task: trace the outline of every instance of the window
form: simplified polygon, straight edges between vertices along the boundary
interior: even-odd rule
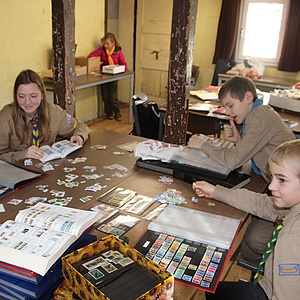
[[[281,50],[288,8],[289,0],[280,0],[276,1],[266,0],[242,0],[242,4],[239,23],[239,27],[236,48],[236,61],[240,62],[247,58],[252,57],[261,58],[265,65],[272,66],[276,66],[278,62]]]

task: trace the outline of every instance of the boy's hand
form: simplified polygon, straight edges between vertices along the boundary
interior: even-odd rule
[[[197,181],[193,183],[193,188],[197,196],[201,197],[212,198],[212,195],[215,189],[215,186],[207,182],[203,181]]]
[[[187,146],[191,148],[196,148],[201,149],[202,144],[206,141],[205,140],[196,135],[193,135],[189,140]]]
[[[231,142],[237,143],[240,139],[240,135],[233,120],[231,118],[230,121],[230,125],[226,124],[224,126],[224,136],[225,140],[227,140]]]

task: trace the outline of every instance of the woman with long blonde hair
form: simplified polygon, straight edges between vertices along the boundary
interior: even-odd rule
[[[82,145],[88,137],[90,130],[85,123],[79,121],[67,114],[65,110],[58,106],[47,102],[45,87],[41,77],[34,71],[29,69],[21,72],[17,77],[15,81],[14,88],[13,102],[5,106],[0,112],[0,159],[9,162],[14,162],[21,159],[30,158],[41,159],[44,154],[40,146],[46,144],[50,145],[57,141],[57,137],[70,138],[70,141]]]

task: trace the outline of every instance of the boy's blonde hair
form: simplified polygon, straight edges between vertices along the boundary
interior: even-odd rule
[[[282,164],[286,164],[289,166],[293,169],[294,169],[299,179],[300,179],[300,140],[293,140],[284,143],[277,147],[272,153],[269,159],[269,163],[272,162],[280,166],[284,165]]]
[[[234,76],[225,82],[221,87],[219,93],[219,99],[221,100],[227,96],[229,94],[232,98],[237,99],[241,101],[243,100],[246,92],[249,91],[252,93],[254,102],[257,97],[257,95],[256,88],[252,80],[246,77],[240,76]]]

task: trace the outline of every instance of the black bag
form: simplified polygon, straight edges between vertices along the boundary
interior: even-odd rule
[[[152,139],[159,140],[159,126],[160,114],[158,106],[155,102],[151,101],[147,101],[133,106],[134,114],[135,122],[134,120],[133,128],[130,134]],[[140,130],[140,135],[139,133]]]

